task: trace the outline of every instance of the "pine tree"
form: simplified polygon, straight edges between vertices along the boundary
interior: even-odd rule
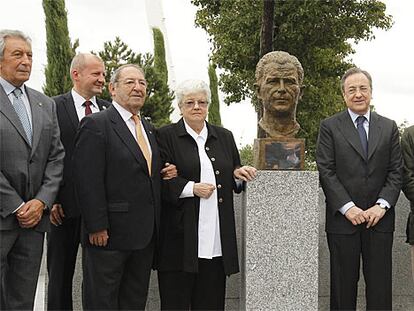
[[[44,93],[49,96],[53,96],[64,93],[70,90],[72,86],[72,82],[70,76],[70,64],[78,44],[77,39],[72,47],[69,35],[67,23],[67,14],[64,0],[43,0],[43,7],[45,14],[45,18],[47,43],[47,57],[48,63],[45,69],[46,82],[43,88]]]
[[[122,65],[130,63],[139,65],[143,69],[147,83],[147,99],[141,111],[145,117],[149,118],[156,127],[171,123],[169,117],[173,110],[171,103],[174,98],[173,93],[169,90],[168,86],[164,81],[162,76],[155,70],[154,62],[154,58],[150,53],[143,54],[134,52],[117,36],[113,42],[104,42],[104,49],[98,53],[92,52],[99,55],[105,63],[106,85],[108,85],[110,78],[115,70]],[[101,97],[110,101],[111,97],[107,89],[105,89]]]
[[[209,123],[219,126],[222,126],[221,121],[220,110],[220,106],[218,94],[218,81],[215,69],[217,67],[212,63],[210,63],[208,69],[209,78],[210,84],[211,97],[211,101],[209,109],[208,118]]]

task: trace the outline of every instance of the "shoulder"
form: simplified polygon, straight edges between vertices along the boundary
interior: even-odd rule
[[[344,110],[322,120],[321,123],[321,124],[330,125],[335,123],[342,119],[349,117],[347,110]]]
[[[216,133],[218,137],[233,137],[233,135],[231,131],[223,127],[210,124],[211,123],[207,123],[208,129],[214,133],[214,132]]]
[[[29,97],[29,99],[34,99],[42,103],[43,104],[47,104],[54,105],[54,100],[44,94],[36,90],[26,86],[26,92]]]
[[[97,98],[96,97],[97,102],[100,107],[103,107],[103,109],[106,109],[110,107],[111,105],[112,104],[108,101],[103,99]]]
[[[72,96],[70,92],[64,94],[62,94],[52,97],[52,98],[55,102],[58,105],[63,102],[66,101],[66,100],[71,98]]]
[[[161,127],[161,128],[156,129],[156,133],[157,137],[160,141],[175,140],[176,140],[179,134],[179,124],[177,123],[172,123],[174,124],[169,124]]]

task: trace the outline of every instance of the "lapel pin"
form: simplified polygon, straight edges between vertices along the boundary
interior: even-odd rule
[[[102,107],[104,110],[108,108],[107,107],[103,105]]]
[[[39,102],[38,104],[41,108],[42,107],[42,103]]]

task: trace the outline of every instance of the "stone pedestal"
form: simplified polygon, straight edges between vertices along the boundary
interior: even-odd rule
[[[309,171],[259,171],[256,179],[248,184],[243,200],[242,249],[242,276],[241,307],[247,310],[318,310],[318,177],[318,173]]]

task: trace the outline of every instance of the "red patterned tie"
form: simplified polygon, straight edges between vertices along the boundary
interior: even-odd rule
[[[92,113],[91,107],[92,103],[92,102],[88,100],[89,101],[85,101],[84,105],[85,107],[85,116],[86,116]]]

